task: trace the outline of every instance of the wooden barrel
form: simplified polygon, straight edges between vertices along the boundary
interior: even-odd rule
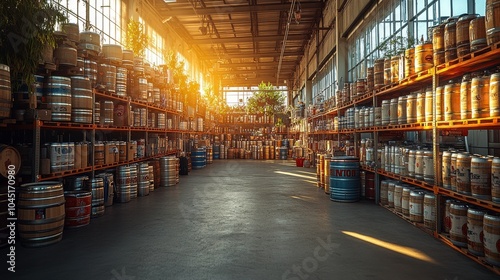
[[[433,52],[435,53],[444,51],[444,30],[445,24],[441,24],[434,26],[432,29],[432,38]],[[440,64],[444,62],[444,61],[440,63],[437,64]]]
[[[102,47],[102,53],[105,58],[111,60],[111,61],[121,63],[123,58],[122,48],[120,45],[110,44],[103,44]]]
[[[390,85],[392,80],[391,77],[391,58],[385,58],[384,61],[384,85]]]
[[[64,191],[65,203],[65,227],[70,228],[80,227],[88,225],[90,223],[91,209],[91,205],[92,197],[91,192],[85,191]]]
[[[444,88],[443,105],[444,113],[443,111],[444,116],[444,120],[448,121],[451,120],[456,120],[460,119],[460,115],[461,111],[460,106],[460,89],[461,83],[449,82],[451,83],[446,84]]]
[[[471,154],[464,152],[457,154],[456,167],[456,184],[457,192],[462,194],[471,195],[471,182],[470,178],[471,158]]]
[[[482,210],[472,208],[468,208],[467,213],[467,247],[469,252],[474,255],[479,256],[484,256],[483,231],[483,222],[484,216],[486,212]]]
[[[486,47],[487,47],[486,35],[485,22],[485,17],[483,16],[479,16],[474,19],[470,21],[469,28],[470,51],[473,52],[480,50]]]
[[[366,79],[357,79],[356,84],[356,95],[360,96],[364,94],[365,94],[366,90]]]
[[[134,52],[131,50],[125,49],[123,50],[122,51],[122,65],[128,69],[132,68],[133,70],[134,62]]]
[[[127,96],[128,70],[124,67],[117,67],[116,70],[116,94],[123,97]]]
[[[79,36],[80,38],[80,42],[78,46],[79,49],[84,50],[91,53],[91,54],[98,55],[101,51],[101,45],[100,34],[95,32],[89,31],[82,31]]]
[[[19,171],[21,167],[22,162],[21,161],[21,156],[18,150],[10,145],[0,144],[0,173],[3,177],[8,178],[9,174],[12,175],[16,175]]]
[[[397,111],[397,123],[400,124],[404,124],[408,123],[407,118],[407,96],[400,96],[399,98],[398,96]]]
[[[44,182],[24,184],[20,186],[17,207],[18,214],[17,227],[21,243],[26,246],[31,247],[38,247],[53,244],[60,241],[62,239],[65,216],[65,205],[64,192],[62,184],[58,182],[47,181],[49,182]]]
[[[394,193],[393,198],[394,204],[394,208],[397,213],[402,213],[402,197],[404,185],[400,183],[397,183],[394,188]]]
[[[366,91],[371,92],[373,91],[374,87],[374,67],[367,67],[366,84]]]
[[[375,89],[378,89],[383,87],[384,85],[384,59],[376,59],[374,63],[374,85]]]
[[[177,169],[176,164],[177,162],[175,157],[161,157],[160,160],[160,181],[161,187],[168,187],[176,185],[176,179],[178,175],[176,172]],[[205,155],[206,153],[205,148],[199,148],[191,153],[191,157],[193,165],[192,166],[193,169],[200,169],[206,166],[206,162]]]
[[[412,187],[405,186],[403,188],[401,200],[401,210],[403,214],[403,215],[408,217],[410,214],[410,195],[414,188]]]
[[[324,162],[323,166],[324,172],[323,170],[324,190],[326,194],[330,194],[330,169],[331,155],[327,154],[324,157]]]
[[[394,98],[390,100],[389,115],[389,124],[394,124],[392,125],[398,124],[398,98]]]
[[[137,182],[138,188],[138,196],[145,196],[149,195],[150,184],[149,181],[149,165],[145,162],[143,162],[138,164],[138,184]]]
[[[494,73],[490,75],[489,92],[489,101],[490,117],[496,117],[500,116],[500,73]]]
[[[410,149],[408,152],[408,176],[413,178],[415,177],[415,173],[416,155],[416,150]]]
[[[485,213],[483,220],[483,231],[484,253],[486,261],[491,264],[497,267],[500,267],[500,249],[498,245],[500,242],[500,213]]]
[[[375,198],[375,174],[371,172],[366,172],[365,175],[365,198],[367,199],[374,200]]]
[[[56,63],[60,66],[73,66],[71,67],[77,66],[77,49],[75,48],[64,46],[59,46],[54,49],[54,56]]]
[[[104,143],[100,142],[96,142],[95,144],[94,142],[94,164],[97,165],[103,165],[105,162],[104,156],[105,152],[105,148]]]
[[[486,36],[488,45],[491,45],[499,41],[500,41],[500,1],[496,0],[486,0],[486,5],[485,22]]]
[[[414,74],[415,72],[415,50],[414,48],[410,48],[405,50],[404,59],[404,77],[408,77]]]
[[[9,118],[10,116],[12,104],[12,95],[10,75],[10,67],[4,64],[0,64],[0,119]]]
[[[500,157],[495,157],[492,159],[491,176],[491,189],[492,201],[498,203],[500,203]]]
[[[423,201],[423,212],[424,226],[429,229],[434,230],[436,229],[436,198],[434,194],[432,193],[425,193]]]
[[[457,52],[457,56],[460,57],[464,56],[470,53],[470,45],[469,26],[471,21],[477,17],[477,15],[471,14],[467,15],[460,16],[456,24],[456,40]]]
[[[432,151],[423,151],[422,159],[423,179],[426,183],[434,185],[434,166],[433,155]]]
[[[71,92],[71,79],[67,77],[57,76],[50,76],[46,78],[44,86],[45,95],[48,109],[51,109],[51,117],[52,121],[71,121],[71,111],[72,107]]]
[[[450,238],[452,243],[457,246],[467,248],[467,205],[464,203],[456,201],[452,201],[450,205],[450,219],[451,223],[450,234]]]
[[[390,100],[383,100],[381,106],[381,125],[388,125],[390,122]]]
[[[457,19],[454,17],[450,17],[447,21],[445,25],[444,32],[444,37],[445,57],[445,61],[446,63],[453,60],[457,58],[456,37],[456,29]]]
[[[109,172],[104,172],[106,173],[101,173],[96,175],[97,178],[102,178],[103,182],[104,192],[104,207],[108,207],[113,205],[114,191],[114,177],[113,173]]]
[[[330,162],[330,200],[338,202],[354,202],[359,200],[360,196],[360,187],[359,164],[359,157],[342,156],[340,157],[333,157]]]
[[[103,89],[109,92],[114,93],[116,89],[116,66],[103,63],[99,63],[98,66],[97,85],[98,85]]]
[[[72,121],[78,123],[92,123],[93,93],[92,95],[91,83],[89,79],[83,76],[71,76],[71,113]]]
[[[60,28],[61,31],[65,34],[68,40],[73,42],[78,43],[80,40],[79,27],[77,23],[61,23]]]
[[[476,118],[482,118],[489,117],[490,109],[489,100],[490,102],[490,95],[489,97],[490,91],[489,87],[490,80],[490,76],[486,75],[480,77],[473,77],[471,84],[471,117],[475,119]]]
[[[433,54],[432,43],[422,43],[424,44],[420,44],[415,47],[415,72],[418,73],[425,70],[432,68],[433,64]]]
[[[101,108],[100,117],[100,123],[103,125],[113,125],[114,123],[114,105],[113,101],[109,100],[102,100],[101,103],[100,110]]]
[[[421,223],[424,221],[423,218],[423,203],[425,192],[417,190],[413,190],[410,192],[409,205],[409,210],[410,220],[414,222],[418,222]]]
[[[487,200],[491,200],[491,182],[492,172],[491,174],[492,161],[487,157],[478,156],[474,155],[471,159],[470,178],[471,184],[470,184],[472,196],[480,199]]]

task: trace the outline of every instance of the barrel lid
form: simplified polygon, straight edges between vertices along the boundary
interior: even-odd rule
[[[10,72],[10,68],[9,66],[4,64],[0,64],[0,70],[6,71]]]
[[[477,14],[466,14],[459,16],[458,21],[464,21],[471,20],[477,17],[479,15]]]
[[[489,212],[484,215],[484,219],[500,221],[500,213],[494,212],[496,213],[490,212]]]
[[[487,213],[486,211],[478,208],[469,207],[468,209],[468,213],[470,213],[476,215],[483,215]]]
[[[61,183],[57,181],[43,181],[45,182],[40,182],[28,183],[20,185],[21,189],[25,189],[29,191],[49,190],[62,189],[62,183]]]

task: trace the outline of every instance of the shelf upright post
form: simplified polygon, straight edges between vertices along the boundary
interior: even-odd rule
[[[441,228],[441,211],[440,204],[441,196],[439,193],[439,187],[441,180],[441,162],[439,142],[439,132],[437,126],[437,100],[436,89],[439,85],[439,75],[438,77],[436,66],[430,69],[432,70],[432,77],[433,107],[432,105],[433,110],[432,115],[433,115],[432,122],[433,152],[434,174],[434,185],[433,190],[435,197],[435,201],[434,205],[435,209],[435,228],[434,235],[436,238]]]
[[[379,138],[377,127],[375,127],[373,134],[373,156],[375,163],[374,167],[373,165],[374,171],[374,176],[375,198],[375,203],[377,206],[380,202],[380,178],[378,170],[379,170],[378,152],[378,148]],[[375,93],[373,93],[372,102],[374,109],[374,111],[377,104],[377,97]],[[375,123],[375,116],[374,118],[374,125]]]
[[[92,92],[92,125],[91,138],[91,142],[89,150],[90,150],[90,161],[92,169],[91,170],[91,174],[92,178],[94,178],[95,172],[95,161],[94,157],[95,153],[94,154],[95,145],[96,125],[95,119],[96,113],[96,108],[95,104],[96,102],[96,98],[95,89],[93,89]]]
[[[40,129],[41,124],[39,119],[35,119],[34,121],[33,136],[33,147],[34,157],[33,155],[34,160],[32,172],[32,181],[34,182],[38,182],[40,178],[40,153],[41,149],[40,136],[41,127]]]

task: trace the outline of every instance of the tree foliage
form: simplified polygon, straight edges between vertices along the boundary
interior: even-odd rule
[[[19,0],[2,0],[0,7],[0,49],[0,62],[9,66],[12,79],[19,79],[29,84],[34,82],[33,74],[38,70],[38,65],[42,58],[43,51],[48,45],[54,48],[55,44],[54,32],[56,24],[67,20],[60,7],[47,1]]]
[[[280,91],[276,90],[274,86],[270,83],[261,82],[258,86],[258,91],[251,97],[247,101],[246,108],[248,113],[255,114],[264,114],[270,116],[272,116],[279,112],[283,111],[285,107],[285,96]]]
[[[136,20],[130,19],[126,29],[125,40],[125,47],[128,49],[133,51],[135,55],[143,57],[146,48],[149,42],[149,38],[145,32],[143,24]]]

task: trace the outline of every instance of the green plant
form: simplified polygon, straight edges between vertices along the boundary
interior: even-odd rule
[[[145,32],[143,24],[136,20],[130,19],[126,29],[125,42],[125,47],[133,51],[135,55],[142,57],[149,42],[149,38]]]
[[[378,49],[382,53],[384,57],[390,57],[396,55],[403,54],[406,49],[414,47],[416,42],[414,38],[413,37],[393,36],[385,39],[383,43],[379,45]]]
[[[281,92],[276,90],[274,86],[270,83],[261,82],[258,86],[258,91],[252,96],[248,99],[246,108],[248,113],[255,114],[264,114],[270,116],[272,116],[279,112],[282,112],[284,109],[285,96]]]
[[[67,20],[58,4],[52,4],[47,1],[19,0],[3,0],[0,9],[0,42],[0,62],[9,66],[12,80],[20,80],[28,85],[34,83],[34,75],[38,69],[38,65],[42,57],[42,53],[47,45],[54,47],[55,43],[54,33],[56,24]]]

